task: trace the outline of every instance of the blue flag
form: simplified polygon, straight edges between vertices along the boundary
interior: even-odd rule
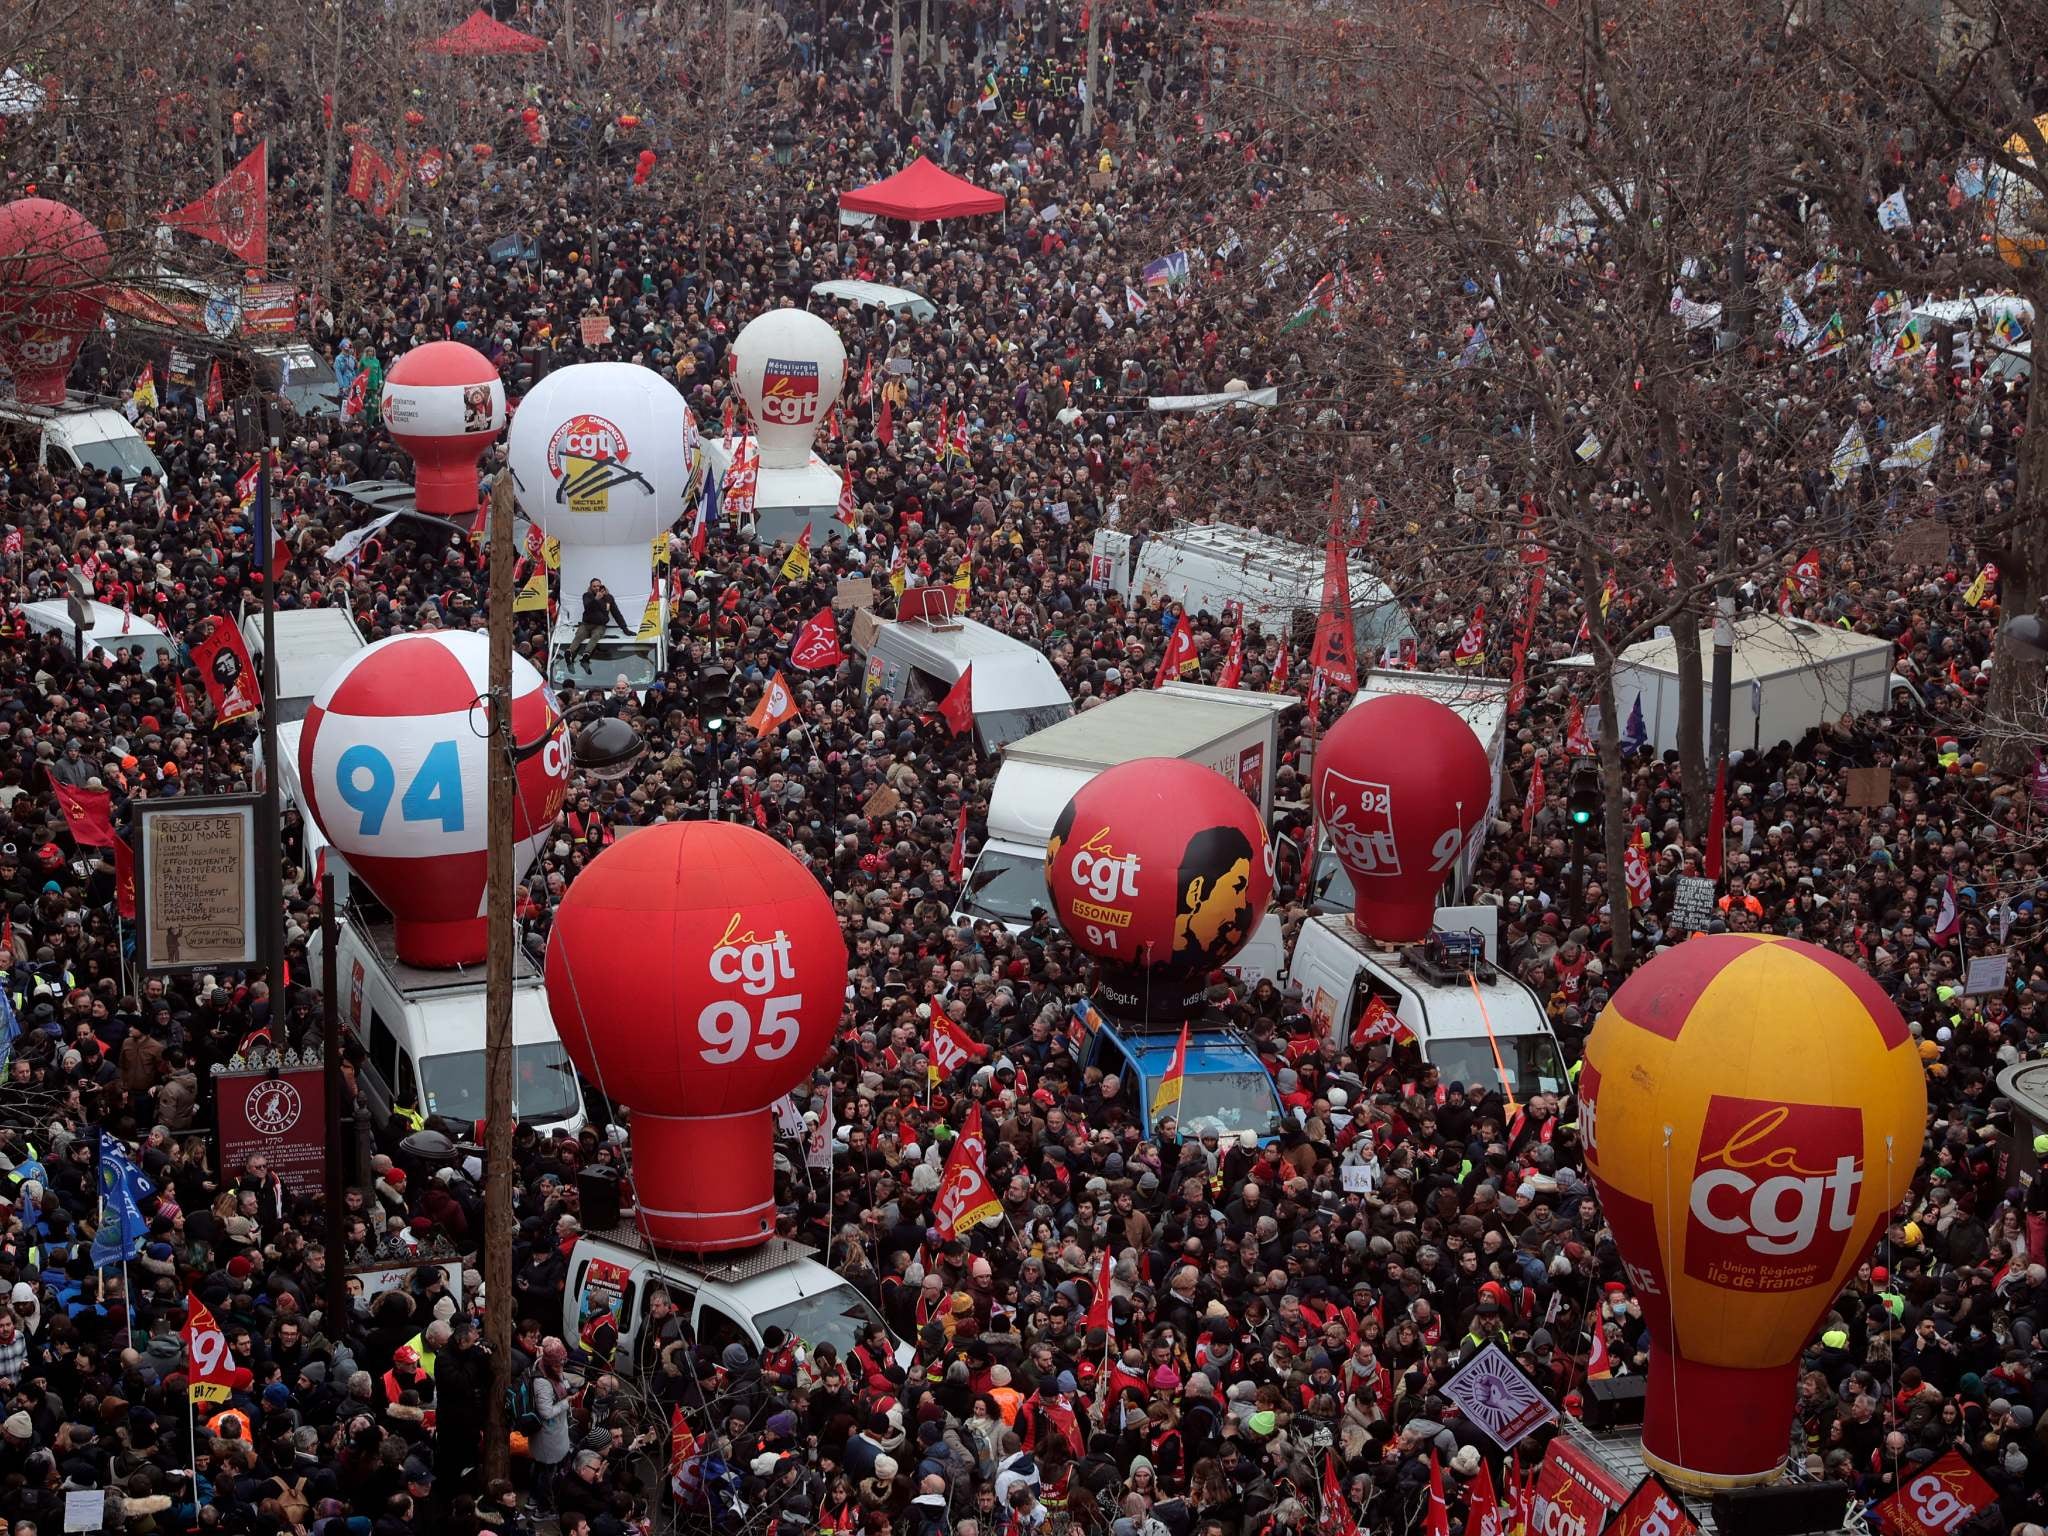
[[[140,1203],[156,1195],[156,1185],[134,1165],[123,1146],[111,1133],[103,1129],[99,1132],[99,1155],[98,1172],[103,1218],[94,1242],[95,1263],[99,1263],[102,1249],[119,1252],[113,1263],[134,1257],[141,1249],[148,1227]]]
[[[1622,743],[1624,750],[1636,752],[1647,744],[1648,740],[1640,692],[1635,699],[1623,732]]]
[[[10,1064],[14,1047],[22,1032],[18,1017],[4,988],[0,986],[0,1076],[4,1076]]]

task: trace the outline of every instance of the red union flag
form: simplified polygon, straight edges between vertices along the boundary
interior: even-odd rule
[[[1413,1033],[1400,1019],[1394,1008],[1376,994],[1370,997],[1353,1032],[1352,1045],[1354,1049],[1361,1049],[1373,1042],[1383,1040],[1399,1042],[1415,1039]]]
[[[1624,853],[1624,880],[1631,908],[1643,908],[1649,905],[1653,895],[1653,880],[1646,852],[1638,843],[1631,842]]]
[[[222,1402],[229,1397],[236,1372],[236,1365],[224,1335],[210,1310],[193,1294],[188,1293],[188,1317],[181,1334],[187,1350],[189,1395],[192,1402]]]
[[[1899,1491],[1876,1506],[1875,1513],[1884,1530],[1895,1536],[1952,1536],[1997,1498],[1994,1489],[1968,1465],[1959,1451],[1951,1451],[1908,1479]]]
[[[942,1239],[949,1241],[983,1223],[999,1219],[1003,1210],[987,1176],[980,1107],[977,1103],[969,1108],[964,1124],[949,1153],[935,1207],[935,1224]]]
[[[1648,1475],[1615,1516],[1606,1536],[1697,1536],[1697,1524],[1674,1495],[1670,1493],[1654,1475]]]
[[[978,1061],[988,1054],[989,1047],[973,1039],[941,1012],[932,1021],[928,1069],[930,1083],[935,1085],[950,1077],[961,1067],[971,1061]]]
[[[1713,1285],[1740,1291],[1792,1291],[1819,1283],[1836,1270],[1856,1217],[1864,1183],[1862,1111],[1855,1105],[1786,1104],[1714,1093],[1706,1111],[1688,1201],[1685,1273]]]
[[[761,415],[768,422],[783,425],[802,425],[815,423],[819,416],[819,369],[815,360],[785,360],[771,357],[764,362],[761,392]]]
[[[194,235],[221,244],[247,265],[262,266],[267,262],[267,140],[235,166],[222,181],[197,200],[167,216],[165,221],[171,228],[181,228]]]
[[[790,656],[791,665],[800,671],[818,671],[835,666],[844,660],[833,613],[829,604],[805,624],[792,645]]]
[[[1535,1483],[1528,1524],[1530,1536],[1601,1536],[1610,1515],[1626,1503],[1629,1489],[1588,1454],[1563,1438],[1551,1441]]]

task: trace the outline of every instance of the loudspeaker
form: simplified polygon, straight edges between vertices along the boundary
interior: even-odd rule
[[[589,1232],[617,1227],[621,1221],[620,1180],[614,1169],[601,1166],[579,1170],[577,1177],[581,1225]]]
[[[1793,1536],[1841,1530],[1849,1502],[1849,1492],[1843,1485],[1830,1483],[1787,1483],[1729,1490],[1714,1495],[1711,1502],[1714,1521],[1720,1536]]]
[[[1590,1379],[1585,1385],[1584,1420],[1591,1429],[1604,1430],[1626,1425],[1637,1425],[1643,1422],[1647,1378],[1636,1376]]]

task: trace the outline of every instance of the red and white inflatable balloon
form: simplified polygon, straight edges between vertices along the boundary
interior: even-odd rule
[[[77,210],[46,198],[25,198],[0,206],[0,367],[12,375],[17,400],[31,404],[62,404],[69,374],[83,341],[99,323],[104,305],[101,285],[108,271],[108,252],[102,233]]]
[[[1314,763],[1315,814],[1356,891],[1354,921],[1359,931],[1383,942],[1412,942],[1428,937],[1439,892],[1467,841],[1491,814],[1492,778],[1488,757],[1468,723],[1451,708],[1433,698],[1389,694],[1361,699],[1326,733]]]
[[[486,724],[488,637],[480,631],[438,631],[396,635],[365,648],[338,669],[319,690],[305,718],[298,751],[301,782],[315,823],[395,919],[398,956],[409,965],[445,967],[482,961],[486,950]],[[515,879],[524,872],[561,808],[568,785],[569,747],[559,710],[535,668],[514,654],[511,729],[516,745],[543,744],[516,765]]]
[[[692,1252],[758,1245],[774,1231],[772,1102],[806,1078],[822,1058],[841,1013],[846,989],[846,950],[834,904],[816,878],[774,839],[738,823],[684,822],[647,827],[601,852],[571,885],[554,918],[545,967],[550,1010],[571,1060],[612,1100],[631,1107],[632,1172],[641,1229],[653,1240]]]
[[[1209,767],[1178,759],[1139,759],[1105,770],[1082,787],[1057,818],[1047,846],[1047,883],[1055,917],[1078,946],[1101,963],[1096,998],[1106,1011],[1123,1018],[1172,1023],[1200,1009],[1209,975],[1232,959],[1254,933],[1272,896],[1272,854],[1257,809],[1239,788]]]
[[[468,517],[479,505],[477,462],[506,424],[505,389],[494,365],[481,353],[463,343],[437,340],[412,349],[397,360],[386,375],[381,400],[382,417],[392,437],[415,462],[416,507],[421,512]]]

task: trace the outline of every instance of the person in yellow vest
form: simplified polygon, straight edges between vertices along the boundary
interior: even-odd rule
[[[447,1322],[436,1319],[406,1343],[416,1353],[420,1371],[431,1379],[435,1375],[438,1354],[447,1347],[452,1335],[452,1329]]]

